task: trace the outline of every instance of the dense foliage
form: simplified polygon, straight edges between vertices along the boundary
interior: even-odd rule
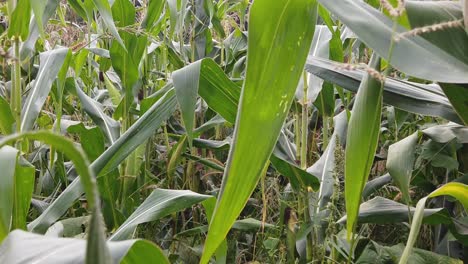
[[[468,1],[338,0],[10,0],[0,3],[0,170],[0,263],[401,263],[461,263],[468,258]]]

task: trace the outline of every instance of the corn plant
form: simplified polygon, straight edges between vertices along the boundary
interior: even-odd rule
[[[464,1],[242,0],[10,0],[0,3],[0,77],[0,256],[0,263],[414,263],[461,263],[468,260],[467,220],[468,150],[468,1]]]

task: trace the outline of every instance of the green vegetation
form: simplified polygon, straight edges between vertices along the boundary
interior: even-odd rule
[[[0,263],[357,263],[467,263],[468,257],[468,1],[334,0],[10,0],[0,3],[0,172]]]

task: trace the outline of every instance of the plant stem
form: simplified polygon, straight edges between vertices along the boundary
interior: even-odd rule
[[[308,91],[307,76],[307,74],[304,70],[303,77],[304,84],[303,93],[304,93],[302,105],[302,113],[301,142],[300,147],[301,145],[301,156],[300,154],[301,160],[301,168],[306,170],[307,166],[307,151],[308,131],[307,127],[308,123],[308,99],[307,95]]]
[[[14,40],[14,46],[15,58],[13,63],[14,65],[12,75],[12,98],[11,107],[14,114],[15,119],[16,123],[16,133],[21,133],[21,100],[22,92],[21,77],[20,54],[20,40],[17,35]],[[20,147],[20,143],[18,142],[16,147]]]
[[[307,168],[307,158],[308,136],[308,92],[307,73],[305,70],[303,73],[303,100],[302,104],[301,137],[301,150],[300,152],[301,166],[302,170]],[[308,192],[309,191],[305,190],[302,197],[303,201],[303,212],[304,222],[306,223],[310,222],[309,204],[308,197]],[[313,252],[314,248],[313,243],[313,237],[310,233],[306,238],[306,257],[308,262],[312,261],[314,253]]]

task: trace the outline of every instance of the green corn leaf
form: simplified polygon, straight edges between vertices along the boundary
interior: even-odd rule
[[[143,56],[147,41],[147,36],[139,36],[125,32],[121,32],[125,44],[125,48],[118,43],[114,41],[109,49],[112,65],[112,66],[118,74],[120,78],[127,97],[127,103],[130,104],[133,102],[132,97],[136,94],[136,90],[140,76],[138,67]]]
[[[95,261],[98,263],[110,263],[109,254],[107,246],[105,243],[105,236],[100,207],[100,202],[94,175],[82,150],[75,147],[73,142],[60,135],[45,131],[38,131],[11,135],[0,140],[0,148],[10,143],[20,140],[28,139],[29,140],[36,140],[51,145],[59,151],[64,153],[73,162],[82,182],[82,185],[87,197],[87,201],[92,212],[92,215],[86,251],[86,262]]]
[[[409,191],[412,174],[415,158],[415,152],[419,137],[417,132],[416,132],[404,139],[391,145],[388,151],[386,167],[390,174],[393,179],[398,186],[403,195],[404,200],[407,204],[411,203],[411,199]]]
[[[87,128],[83,123],[81,123],[74,125],[67,127],[67,132],[76,134],[80,137],[80,141],[81,145],[87,156],[90,161],[94,161],[104,152],[105,148],[105,139],[101,131],[98,127]]]
[[[385,104],[388,104],[409,112],[432,116],[438,116],[457,123],[463,123],[457,114],[449,101],[440,87],[434,84],[428,85],[413,82],[398,80],[393,78],[387,77],[385,82],[383,98]],[[365,73],[363,70],[344,70],[344,64],[315,57],[309,57],[305,67],[307,71],[327,81],[338,85],[343,88],[352,92],[357,92],[361,81]]]
[[[455,20],[464,18],[459,2],[445,1],[405,1],[405,7],[411,27],[412,28],[417,28]],[[468,65],[468,55],[466,51],[468,50],[468,35],[462,27],[452,27],[421,34],[419,35],[447,53]]]
[[[29,210],[35,182],[35,176],[36,170],[34,166],[24,159],[20,158],[16,164],[15,177],[15,183],[14,187],[15,193],[12,220],[12,229],[26,229],[26,223]]]
[[[31,7],[33,11],[35,20],[36,20],[37,26],[39,30],[40,34],[42,38],[45,38],[44,26],[43,21],[43,17],[44,13],[47,3],[47,1],[33,1],[35,0],[31,1]]]
[[[142,116],[109,148],[90,165],[94,174],[104,177],[118,167],[119,164],[124,160],[140,145],[153,134],[156,129],[160,126],[162,122],[169,118],[175,110],[176,102],[174,91],[170,90]],[[41,215],[28,225],[28,230],[39,233],[44,233],[48,228],[51,225],[65,213],[70,207],[83,193],[83,186],[79,177],[73,181]]]
[[[150,0],[148,5],[147,12],[141,24],[141,28],[145,29],[150,32],[154,24],[161,15],[162,12],[164,8],[165,4],[166,1],[162,0]]]
[[[99,12],[104,22],[112,35],[122,47],[124,49],[125,49],[125,45],[117,30],[116,26],[115,26],[110,5],[108,0],[93,0],[94,5],[95,5]]]
[[[6,146],[0,149],[0,166],[2,169],[1,179],[2,183],[0,186],[0,242],[6,237],[9,232],[11,225],[11,221],[13,208],[14,196],[15,172],[15,166],[17,159],[19,151],[11,146]]]
[[[365,2],[350,0],[318,0],[321,4],[354,32],[363,43],[374,49],[377,54],[391,62],[396,68],[410,75],[420,78],[436,81],[452,83],[468,83],[468,64],[466,56],[462,57],[455,57],[446,50],[442,49],[420,36],[414,36],[401,38],[398,42],[393,42],[392,58],[388,58],[390,45],[392,43],[393,21],[382,13]],[[396,25],[396,33],[399,34],[407,31],[403,26]]]
[[[414,243],[416,242],[421,226],[424,214],[424,210],[427,199],[443,195],[448,195],[453,197],[457,199],[463,206],[467,211],[468,207],[468,185],[456,182],[451,182],[446,184],[434,191],[426,197],[419,200],[416,207],[416,210],[411,227],[410,232],[406,246],[402,255],[399,262],[401,264],[407,264],[413,250]]]
[[[146,199],[127,219],[114,233],[109,239],[111,241],[117,241],[131,238],[132,234],[137,226],[139,224],[157,220],[161,218],[184,209],[208,199],[214,199],[214,197],[200,194],[185,190],[175,190],[155,189]]]
[[[452,183],[448,183],[431,193],[428,197],[431,198],[443,195],[447,195],[451,196],[455,198],[463,205],[466,210],[468,210],[468,185],[456,182],[450,182]]]
[[[87,96],[82,90],[77,82],[75,82],[76,92],[81,102],[81,105],[83,109],[91,118],[96,125],[98,125],[102,132],[106,137],[108,142],[112,145],[119,138],[120,134],[120,123],[105,114],[100,103]]]
[[[13,129],[12,130],[15,121],[12,113],[11,112],[10,104],[6,101],[6,99],[1,96],[0,97],[0,133],[4,135],[8,135],[8,134],[12,133]]]
[[[460,118],[463,122],[464,125],[468,125],[468,89],[465,84],[464,86],[460,85],[444,83],[440,83],[442,89]]]
[[[186,127],[187,135],[194,134],[189,132],[193,126],[195,106],[197,100],[197,96],[200,95],[210,108],[217,112],[221,116],[230,123],[235,123],[241,90],[239,86],[228,78],[216,62],[209,58],[205,58],[174,72],[173,75],[174,86],[179,104],[181,108],[181,113]],[[290,179],[295,188],[299,188],[300,184],[304,186],[310,186],[314,189],[317,189],[319,185],[317,178],[303,170],[294,164],[288,161],[286,157],[282,157],[278,151],[275,151],[270,159],[276,170]],[[193,144],[197,147],[214,147],[213,143],[202,145],[200,140],[192,138]],[[197,128],[193,131],[197,133]]]
[[[87,262],[85,258],[86,241],[82,239],[62,238],[43,236],[18,230],[14,230],[0,247],[0,262],[14,264],[29,263],[33,260],[45,260],[49,263],[61,263],[65,264],[80,263],[102,263],[97,259],[93,259]],[[133,263],[170,264],[169,260],[165,256],[162,250],[151,242],[139,239],[140,240],[130,240],[115,242],[107,242],[110,253],[110,263]]]
[[[404,204],[396,202],[395,201],[378,196],[361,204],[358,217],[358,222],[361,223],[387,224],[407,222],[409,217],[409,211],[413,216],[416,210],[413,206],[409,208]],[[446,219],[451,219],[446,214],[444,208],[435,208],[433,209],[425,209],[424,211],[423,218],[428,218],[433,217],[432,221],[437,223],[446,222]],[[342,224],[346,222],[348,216],[344,216],[336,222]]]
[[[335,152],[336,148],[345,144],[348,125],[347,115],[345,110],[333,118],[335,127],[329,143],[326,148],[320,159],[306,170],[313,175],[317,175],[320,182],[320,186],[315,199],[318,205],[316,209],[316,214],[325,209],[330,201],[334,192],[335,178],[334,174],[336,170],[336,165]]]
[[[116,26],[123,27],[128,26],[134,23],[135,23],[136,11],[136,9],[134,5],[131,1],[127,0],[116,0],[112,6],[111,10],[113,16],[114,22]]]
[[[28,36],[29,32],[29,23],[31,15],[31,5],[30,0],[22,0],[17,2],[17,4],[11,15],[10,24],[8,30],[8,37],[10,38],[14,37],[18,37],[25,41]]]
[[[23,61],[33,56],[35,48],[35,45],[40,35],[40,31],[38,23],[34,20],[29,23],[29,33],[28,37],[22,45],[20,49],[20,53],[21,61]],[[57,8],[59,6],[60,0],[47,0],[47,3],[44,9],[42,16],[42,23],[43,23],[42,27],[44,27],[49,19],[54,15]],[[42,1],[32,1],[35,2],[44,2]]]
[[[59,48],[54,50],[48,51],[40,54],[40,66],[39,71],[32,87],[22,107],[21,120],[21,131],[27,131],[31,130],[49,94],[53,83],[57,76],[67,56],[69,49],[67,48]]]
[[[382,105],[382,96],[383,92],[382,85],[379,81],[366,74],[357,93],[353,110],[349,124],[346,143],[347,142],[345,153],[345,190],[346,210],[348,218],[347,225],[347,236],[349,240],[354,232],[355,227],[363,190],[369,175],[377,146],[380,128]],[[372,69],[380,70],[380,58],[374,54],[369,64]]]
[[[176,92],[177,99],[181,108],[182,116],[190,145],[193,139],[194,119],[195,106],[197,100],[198,94],[206,101],[208,105],[229,122],[234,123],[236,115],[237,107],[240,95],[240,88],[230,80],[216,63],[210,58],[200,60],[174,72],[173,73],[173,81]]]
[[[250,10],[247,73],[237,114],[233,145],[230,151],[221,190],[213,217],[211,221],[201,263],[207,263],[212,255],[224,239],[255,187],[267,161],[272,152],[291,103],[309,51],[314,31],[317,12],[317,3],[312,0],[284,0],[272,2],[265,0],[256,0]],[[252,152],[252,145],[256,150]]]

